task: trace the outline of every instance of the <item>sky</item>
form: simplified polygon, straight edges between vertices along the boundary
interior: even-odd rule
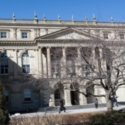
[[[85,20],[85,16],[87,16],[90,21],[92,20],[94,14],[98,22],[99,21],[110,21],[111,16],[116,22],[125,22],[125,0],[0,0],[0,18],[12,18],[12,14],[14,13],[17,19],[33,19],[34,17],[34,13],[36,13],[38,17],[38,19],[43,19],[44,14],[48,20],[57,20],[58,16],[62,17],[61,18],[61,20],[72,20],[72,16],[74,16],[74,20],[80,21],[84,21]]]

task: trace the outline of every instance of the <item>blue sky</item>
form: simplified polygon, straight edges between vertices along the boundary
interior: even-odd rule
[[[110,21],[110,17],[112,16],[114,20],[114,21],[118,21],[125,22],[125,0],[0,0],[0,18],[12,18],[12,14],[14,11],[16,18],[21,19],[33,19],[34,15],[34,12],[36,12],[38,17],[38,19],[43,19],[43,15],[46,15],[47,19],[52,20],[56,20],[58,16],[59,15],[60,15],[62,20],[71,20],[73,14],[75,20],[80,20],[80,21],[84,20],[84,17],[87,16],[89,20],[92,20],[92,16],[95,15],[98,21]]]

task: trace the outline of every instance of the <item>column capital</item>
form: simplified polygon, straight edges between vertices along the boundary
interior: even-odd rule
[[[46,47],[47,49],[51,49],[53,47]]]

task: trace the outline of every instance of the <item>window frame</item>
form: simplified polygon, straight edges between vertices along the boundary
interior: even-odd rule
[[[125,37],[124,33],[119,33],[120,40],[124,40],[125,38]]]
[[[24,89],[24,93],[23,91],[24,97],[23,98],[24,102],[31,102],[32,100],[32,91],[29,89]]]
[[[24,39],[28,39],[28,32],[24,32],[26,31],[22,32],[21,33],[21,38]]]
[[[0,62],[1,60],[0,67],[0,75],[8,75],[9,71],[9,62],[7,61],[9,61],[6,53],[1,53],[0,56]]]
[[[23,53],[22,56],[22,73],[27,74],[31,73],[30,72],[30,63],[29,54],[27,53]],[[27,64],[23,63],[26,61]],[[24,57],[24,55],[25,55],[25,56]],[[28,59],[25,59],[26,58]]]
[[[105,40],[108,40],[109,38],[109,33],[103,33],[103,36]]]
[[[6,39],[7,37],[7,32],[5,31],[1,32],[0,33],[0,38],[2,39]]]

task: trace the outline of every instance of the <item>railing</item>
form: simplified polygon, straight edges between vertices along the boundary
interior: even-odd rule
[[[91,24],[102,25],[112,25],[110,24],[115,25],[125,25],[125,22],[105,22],[101,21],[103,22],[99,21],[94,21],[96,22],[90,21],[79,21],[65,20],[45,20],[31,19],[14,19],[4,18],[0,18],[0,23],[28,23],[35,24],[33,23],[40,24],[55,24],[70,25],[84,25],[88,24],[93,25]]]

